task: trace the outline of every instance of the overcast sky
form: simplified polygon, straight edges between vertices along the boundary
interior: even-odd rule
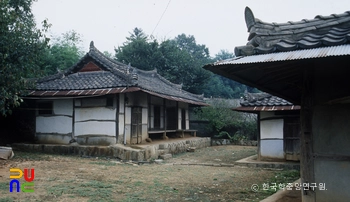
[[[303,19],[312,19],[317,15],[339,14],[350,10],[350,0],[344,0],[228,0],[116,0],[39,0],[33,4],[33,12],[39,25],[46,17],[52,25],[51,30],[51,35],[57,35],[74,29],[83,36],[83,47],[86,52],[92,39],[99,51],[108,51],[114,54],[114,48],[122,45],[129,33],[136,27],[143,29],[146,35],[152,35],[160,41],[173,38],[179,34],[194,35],[198,43],[206,45],[213,56],[222,49],[233,52],[235,46],[246,45],[248,35],[244,17],[244,10],[246,6],[250,7],[256,18],[266,22],[276,22],[299,21]]]

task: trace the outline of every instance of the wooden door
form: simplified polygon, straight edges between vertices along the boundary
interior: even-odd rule
[[[140,107],[134,107],[132,108],[131,121],[131,139],[130,137],[131,144],[137,144],[141,143],[142,139],[142,108]]]
[[[167,122],[166,129],[169,130],[176,130],[178,126],[177,123],[178,125],[178,111],[176,107],[171,107],[166,109],[166,113],[167,119],[166,117]]]
[[[181,129],[186,129],[186,110],[185,109],[181,109]]]
[[[284,121],[284,151],[286,156],[286,160],[292,160],[296,161],[300,160],[300,119],[298,118],[285,118]]]

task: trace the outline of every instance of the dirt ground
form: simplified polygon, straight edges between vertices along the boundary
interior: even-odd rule
[[[0,159],[0,201],[160,201],[259,201],[272,193],[268,191],[260,191],[255,192],[251,190],[253,184],[261,185],[270,181],[280,175],[281,171],[266,170],[259,168],[249,168],[237,166],[233,167],[224,167],[189,165],[179,165],[175,163],[193,162],[200,163],[225,163],[230,164],[239,159],[247,157],[256,153],[256,147],[240,146],[214,146],[178,155],[160,164],[152,163],[140,164],[129,162],[121,162],[116,159],[98,158],[85,158],[74,156],[66,156],[19,152],[15,150],[15,158],[5,161]],[[34,193],[15,192],[9,193],[9,168],[35,168]],[[20,182],[25,183],[23,177]]]

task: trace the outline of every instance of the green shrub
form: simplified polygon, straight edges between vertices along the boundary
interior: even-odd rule
[[[218,99],[213,101],[212,101],[210,106],[206,107],[196,108],[194,112],[198,119],[208,121],[207,130],[212,134],[211,137],[216,138],[220,138],[229,139],[233,142],[249,139],[250,140],[257,140],[257,120],[256,115],[248,114],[240,112],[234,111],[231,109],[235,107],[231,105],[225,100]]]

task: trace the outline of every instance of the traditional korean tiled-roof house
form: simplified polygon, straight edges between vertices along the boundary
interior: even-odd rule
[[[242,106],[232,109],[237,111],[257,114],[258,118],[258,160],[289,160],[298,161],[300,157],[300,120],[299,116],[300,112],[300,106],[291,103],[281,98],[265,93],[247,93],[239,104]]]
[[[187,132],[194,132],[189,130],[189,107],[193,105],[206,105],[203,101],[203,96],[195,95],[183,90],[181,85],[173,84],[161,76],[155,71],[144,71],[115,61],[102,54],[91,41],[89,52],[76,64],[66,71],[40,79],[36,82],[36,87],[24,99],[34,99],[36,104],[36,129],[35,134],[39,143],[46,143],[67,144],[76,140],[78,144],[95,145],[109,145],[117,143],[132,144],[142,143],[148,138],[166,137],[167,134],[180,132],[180,136]]]
[[[350,180],[350,134],[350,81],[349,77],[350,69],[350,12],[325,16],[318,15],[313,19],[296,22],[278,23],[267,23],[255,18],[251,10],[246,8],[245,17],[249,35],[247,45],[235,48],[236,58],[207,65],[204,68],[242,83],[256,87],[263,91],[282,98],[292,103],[301,105],[301,150],[300,157],[301,167],[302,201],[350,201],[350,193],[347,187]]]

